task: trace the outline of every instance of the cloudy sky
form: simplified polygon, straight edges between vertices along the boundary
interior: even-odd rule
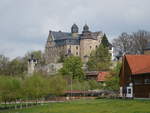
[[[89,26],[91,31],[101,31],[105,32],[110,40],[116,37],[123,32],[132,32],[136,31],[140,29],[149,31],[150,27],[150,0],[0,0],[0,54],[3,54],[11,58],[14,58],[18,56],[23,56],[26,52],[34,50],[44,50],[45,45],[49,30],[62,31],[66,31],[70,32],[70,28],[73,23],[76,23],[79,27],[82,32],[82,27],[86,22]]]

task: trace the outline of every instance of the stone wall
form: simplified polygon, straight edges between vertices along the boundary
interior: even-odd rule
[[[67,45],[67,50],[70,49],[71,49],[71,54],[75,56],[80,56],[80,45]]]
[[[52,46],[54,47],[50,47],[46,48],[45,52],[46,54],[45,55],[47,64],[52,63],[57,63],[61,55],[61,54],[65,54],[63,55],[67,54],[67,46]]]
[[[92,51],[93,51],[99,46],[101,42],[101,38],[97,39],[99,40],[88,39],[84,39],[80,41],[80,56],[83,62],[87,62],[88,59]]]

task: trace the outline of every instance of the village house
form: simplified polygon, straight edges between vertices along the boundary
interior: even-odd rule
[[[119,76],[120,78],[120,95],[121,97],[134,98],[150,98],[150,55],[125,55],[124,57],[123,55],[123,60],[122,65]]]
[[[86,75],[86,79],[89,80],[95,80],[100,83],[105,83],[105,80],[106,82],[108,75],[109,77],[109,72],[103,71],[98,72],[100,71],[89,71],[85,73]]]

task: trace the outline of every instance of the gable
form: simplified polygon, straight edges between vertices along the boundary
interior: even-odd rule
[[[47,41],[53,41],[54,39],[53,34],[52,36],[52,31],[49,31],[49,33]]]
[[[128,63],[132,73],[133,74],[135,75],[136,74],[150,73],[150,55],[126,55],[125,57]]]
[[[132,74],[130,67],[127,60],[125,56],[124,56],[122,60],[123,60],[122,63],[121,69],[119,74],[120,80],[121,81],[119,81],[121,86],[124,86],[127,81],[129,81],[130,78]]]

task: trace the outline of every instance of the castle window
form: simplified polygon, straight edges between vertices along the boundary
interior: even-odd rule
[[[76,46],[77,51],[78,50],[78,46]]]
[[[90,46],[90,50],[92,47],[93,46]]]
[[[98,47],[96,44],[96,49]]]
[[[76,55],[78,55],[78,52],[76,52]]]

